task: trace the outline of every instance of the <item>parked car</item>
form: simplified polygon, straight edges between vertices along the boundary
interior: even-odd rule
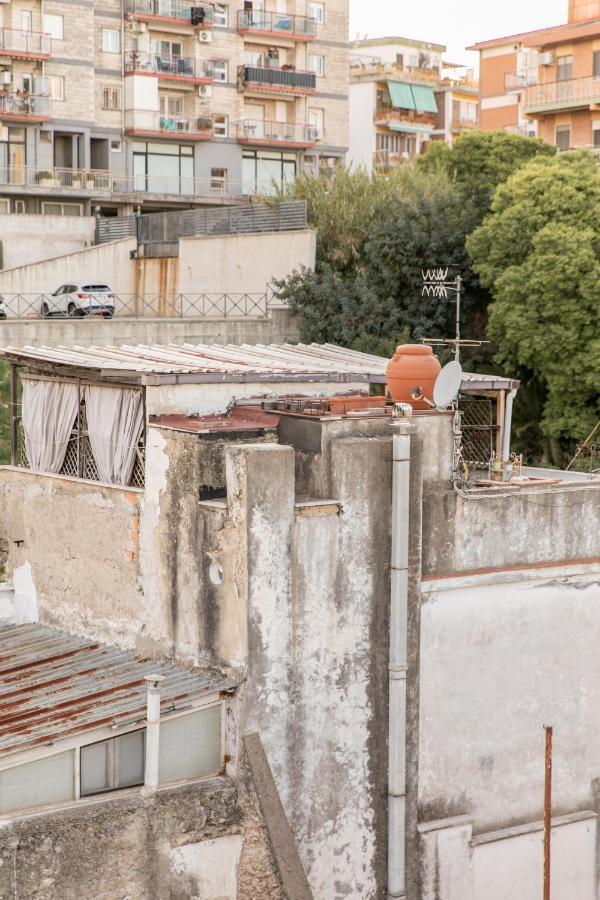
[[[108,285],[92,282],[64,283],[53,294],[44,294],[41,306],[41,313],[43,317],[60,316],[79,317],[90,315],[99,315],[105,317],[113,317],[115,307],[115,297]]]
[[[7,309],[5,305],[4,300],[2,295],[0,295],[0,320],[3,320],[7,318]]]

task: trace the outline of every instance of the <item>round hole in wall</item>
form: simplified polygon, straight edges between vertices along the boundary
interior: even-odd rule
[[[216,562],[212,562],[209,568],[209,576],[210,580],[213,585],[218,585],[222,584],[224,576],[222,565]]]

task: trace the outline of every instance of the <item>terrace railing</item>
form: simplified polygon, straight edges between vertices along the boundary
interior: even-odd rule
[[[284,35],[290,37],[312,38],[316,36],[317,30],[316,19],[295,15],[289,15],[285,13],[269,12],[261,10],[238,11],[238,31],[248,31],[265,32]]]
[[[276,67],[248,66],[241,66],[240,73],[243,84],[271,86],[277,88],[295,90],[316,90],[316,75],[310,72]]]
[[[50,34],[2,27],[0,31],[0,56],[35,57],[49,57],[52,49],[52,39]]]
[[[136,319],[151,318],[166,319],[211,318],[223,319],[240,318],[262,319],[268,316],[268,298],[266,293],[226,293],[134,294],[113,292],[115,308],[114,316],[119,319]],[[4,292],[3,299],[8,321],[16,319],[31,320],[42,318],[42,311],[45,303],[50,308],[51,302],[50,295],[43,293],[18,293],[12,294]],[[80,315],[75,310],[72,316],[62,315],[53,315],[49,320],[70,318],[79,319]],[[0,321],[0,331],[4,322]],[[107,317],[98,315],[98,319]]]

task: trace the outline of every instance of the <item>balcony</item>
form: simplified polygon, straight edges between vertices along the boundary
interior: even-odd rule
[[[532,122],[527,124],[513,125],[507,125],[504,129],[506,133],[518,135],[524,137],[528,137],[533,138],[537,137],[536,123]]]
[[[554,111],[589,107],[600,103],[600,77],[589,77],[541,84],[527,88],[524,100],[524,110],[527,115],[550,113]]]
[[[24,94],[0,94],[0,121],[13,122],[44,122],[50,118],[50,97],[22,93]]]
[[[386,126],[393,131],[410,131],[416,133],[430,133],[435,126],[436,118],[435,114],[431,113],[423,113],[413,112],[388,106],[378,106],[376,109],[374,119],[376,125],[382,126]]]
[[[282,147],[294,149],[313,147],[320,138],[318,130],[312,126],[273,121],[253,120],[244,119],[238,123],[237,135],[239,143]]]
[[[388,169],[403,165],[410,163],[411,159],[410,153],[406,150],[402,152],[398,151],[382,150],[376,150],[373,156],[373,167],[376,169]]]
[[[43,33],[31,32],[8,28],[0,28],[0,57],[35,60],[45,60],[50,58],[52,46],[52,39],[49,34]]]
[[[211,140],[213,136],[213,118],[207,116],[193,117],[162,115],[145,111],[126,111],[125,133],[132,136],[169,138],[178,140],[193,141]]]
[[[201,28],[210,28],[214,23],[214,6],[210,4],[198,4],[190,0],[186,3],[182,0],[125,0],[125,12],[128,17],[151,22],[155,21],[159,24],[171,23],[181,25],[190,25]]]
[[[537,71],[529,71],[523,74],[511,73],[507,73],[505,76],[505,93],[520,93],[528,87],[537,85],[538,80]]]
[[[311,41],[315,39],[316,35],[317,24],[315,20],[307,17],[258,10],[258,11],[238,11],[237,29],[240,33],[272,39],[284,37],[298,41]]]
[[[310,72],[297,70],[291,67],[287,68],[251,66],[242,66],[239,71],[239,78],[245,91],[251,91],[255,93],[304,95],[314,93],[316,89],[316,75]]]
[[[32,189],[32,192],[59,190],[60,192],[69,191],[75,194],[85,194],[90,192],[111,191],[111,174],[106,170],[93,170],[46,167],[16,166],[0,166],[0,188],[4,193],[8,188],[25,189]]]
[[[126,60],[125,65],[126,74],[146,75],[154,76],[165,80],[185,82],[192,84],[212,83],[213,77],[213,64],[209,61],[198,62],[190,57],[162,57],[158,55],[144,54],[133,50]]]

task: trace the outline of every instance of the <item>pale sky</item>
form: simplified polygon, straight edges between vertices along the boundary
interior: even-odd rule
[[[447,45],[446,60],[471,65],[475,64],[475,55],[466,53],[464,48],[478,41],[563,23],[567,21],[568,0],[350,0],[350,38],[390,36],[395,35]]]

